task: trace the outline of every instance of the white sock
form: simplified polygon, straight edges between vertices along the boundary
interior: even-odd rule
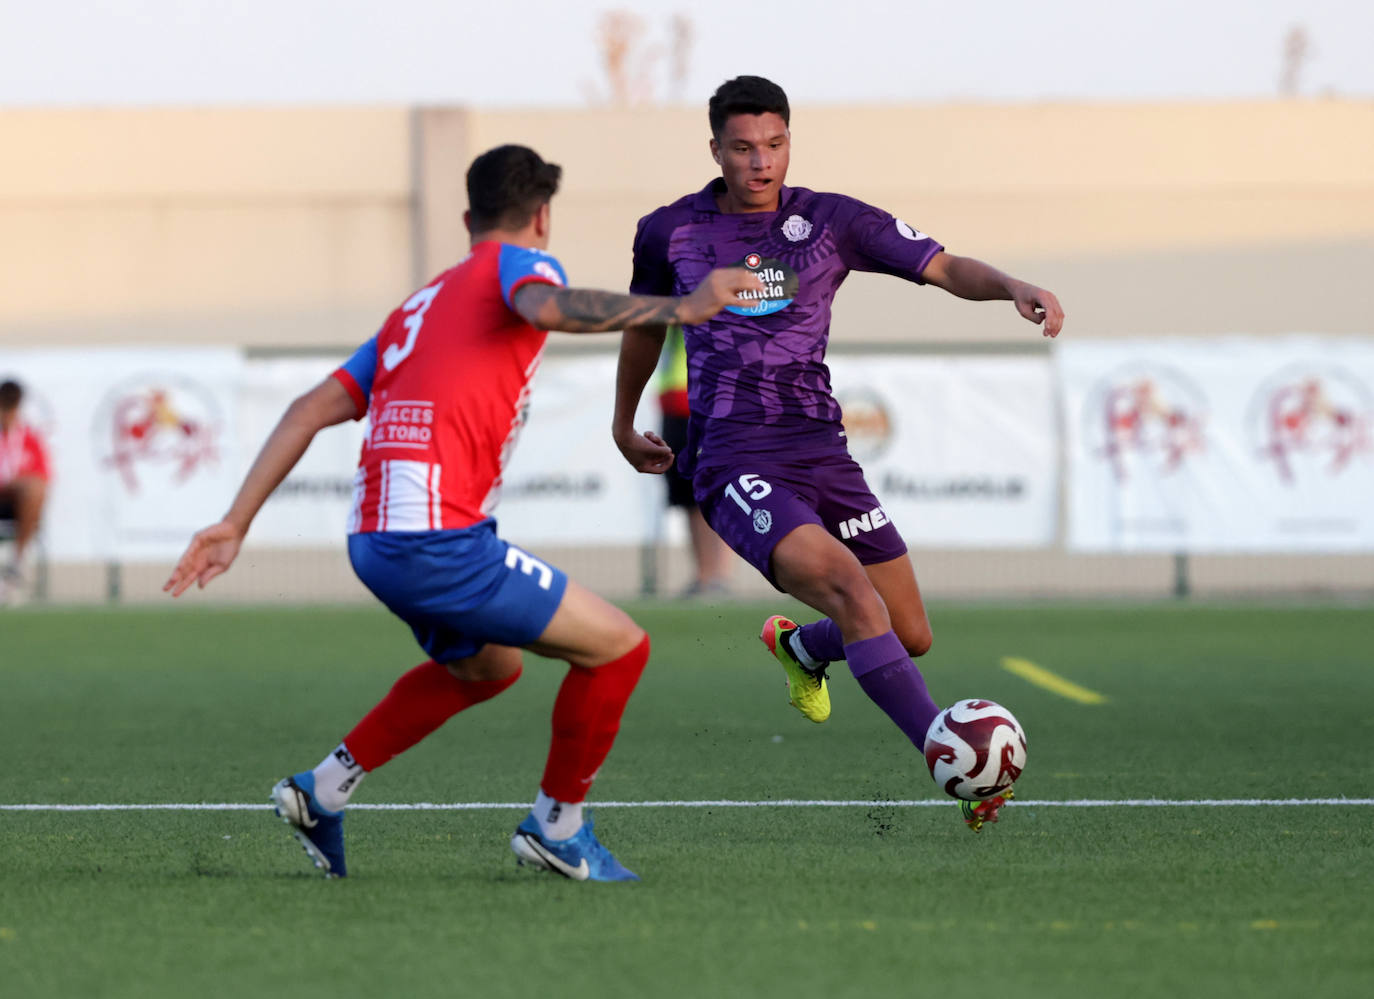
[[[809,670],[816,670],[826,664],[814,658],[806,649],[800,637],[800,629],[798,628],[790,633],[786,639],[790,647],[800,664]]]
[[[533,812],[540,827],[541,835],[552,840],[565,840],[576,834],[583,824],[583,804],[562,802],[548,796],[541,788],[534,803]]]
[[[315,782],[315,800],[322,807],[331,811],[340,811],[347,805],[351,795],[366,774],[362,767],[358,765],[343,743],[327,756],[313,771]]]

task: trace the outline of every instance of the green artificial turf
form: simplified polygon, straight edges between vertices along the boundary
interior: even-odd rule
[[[1057,807],[1035,801],[1374,798],[1374,630],[1369,609],[1176,606],[936,607],[934,652],[920,662],[938,701],[987,696],[1013,709],[1029,734],[1029,764],[1001,823],[971,836],[951,803],[912,808],[894,802],[939,799],[920,758],[842,670],[832,669],[833,719],[816,727],[787,706],[780,673],[755,638],[768,607],[631,606],[654,639],[654,655],[592,801],[845,799],[865,802],[849,807],[603,807],[595,813],[602,840],[645,881],[628,885],[575,884],[517,868],[506,844],[520,807],[459,811],[353,811],[348,819],[349,879],[321,880],[264,801],[275,779],[317,762],[405,668],[422,659],[403,626],[376,609],[27,611],[0,616],[0,803],[264,803],[261,811],[0,811],[0,996],[317,996],[871,996],[875,995],[1362,996],[1374,993],[1374,806]],[[523,803],[534,797],[561,665],[530,659],[521,682],[366,779],[355,803]],[[1083,705],[1003,670],[1005,656],[1024,658],[1107,698]]]

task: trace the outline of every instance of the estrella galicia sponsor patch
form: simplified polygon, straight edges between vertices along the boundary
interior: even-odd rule
[[[728,306],[727,311],[740,315],[749,316],[769,315],[789,306],[798,293],[799,280],[795,271],[785,263],[774,258],[764,258],[760,254],[751,252],[735,265],[744,267],[752,271],[762,280],[764,287],[763,292],[745,292],[742,297],[755,300],[748,306]]]

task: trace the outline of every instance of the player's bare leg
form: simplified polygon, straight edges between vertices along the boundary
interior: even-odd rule
[[[933,634],[910,557],[905,554],[896,559],[866,566],[865,571],[886,606],[895,632],[910,656],[915,658],[926,654],[932,646]]]
[[[687,518],[690,545],[696,570],[696,577],[688,591],[689,595],[706,596],[722,594],[728,587],[728,578],[733,552],[707,522],[699,507],[694,506],[688,509]]]
[[[645,633],[625,612],[574,581],[569,579],[563,599],[543,633],[526,647],[538,655],[565,660],[577,667],[595,668],[624,655],[643,641]]]
[[[835,621],[847,644],[878,636],[893,630],[886,606],[856,557],[840,542],[817,524],[803,524],[781,539],[773,550],[772,563],[775,578],[782,589]]]
[[[521,862],[577,880],[638,880],[596,839],[591,818],[583,816],[583,801],[618,732],[623,711],[649,657],[649,639],[627,614],[570,580],[560,605],[545,630],[528,648],[543,656],[567,660],[570,666],[554,705],[551,746],[533,811],[520,823],[510,844]]]
[[[402,675],[383,699],[346,735],[343,741],[312,770],[295,774],[275,784],[270,798],[279,816],[288,824],[315,866],[331,877],[346,876],[342,825],[344,809],[366,775],[416,744],[456,714],[501,693],[520,677],[522,657],[519,649],[489,643],[472,656],[446,664],[428,660]]]
[[[927,653],[933,643],[933,634],[909,555],[903,555],[890,561],[864,566],[865,572],[887,608],[893,630],[910,656],[916,658]],[[844,639],[840,628],[832,619],[824,618],[801,626],[793,642],[798,648],[802,664],[814,669],[843,658]]]
[[[839,630],[844,659],[866,694],[888,714],[919,751],[923,750],[926,731],[938,711],[916,666],[895,631],[884,600],[853,553],[817,524],[805,524],[786,535],[773,550],[774,577],[782,588],[828,617]]]
[[[835,651],[823,659],[811,658],[804,647],[797,644],[798,625],[779,614],[765,621],[760,638],[784,670],[790,703],[808,719],[819,724],[829,718],[831,706],[826,669],[829,660],[842,658],[844,643],[836,617],[843,616],[855,634],[865,629],[869,636],[881,634],[889,628],[885,609],[874,603],[872,589],[853,555],[816,525],[803,525],[785,535],[771,555],[775,578],[783,589],[817,609],[833,608],[836,612],[826,617]]]

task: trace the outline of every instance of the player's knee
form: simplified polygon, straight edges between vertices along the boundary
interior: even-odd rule
[[[647,651],[648,637],[646,632],[625,615],[630,626],[619,631],[616,641],[612,647],[618,650],[609,657],[607,661],[620,659],[639,648],[643,643]]]
[[[913,658],[923,656],[929,652],[933,644],[933,634],[928,624],[913,631],[908,631],[899,636],[908,654]]]
[[[444,664],[448,671],[457,679],[469,682],[489,682],[509,679],[519,673],[522,667],[522,657],[519,649],[503,646],[486,645],[480,652],[469,658]]]
[[[826,580],[833,599],[841,606],[860,613],[879,613],[884,611],[881,597],[865,573],[856,566],[835,567],[835,571],[827,574]]]
[[[784,582],[789,592],[809,603],[829,605],[850,605],[861,603],[875,591],[858,563],[840,559],[827,558],[816,560],[798,568],[791,568],[786,573],[778,572],[780,581]]]
[[[595,648],[588,650],[587,654],[568,658],[570,664],[592,668],[622,659],[648,640],[647,633],[627,614],[618,608],[614,608],[615,612],[596,632]]]

